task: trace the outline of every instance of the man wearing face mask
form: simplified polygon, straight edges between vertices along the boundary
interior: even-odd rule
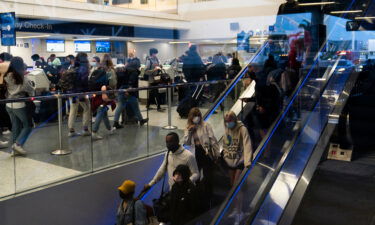
[[[253,152],[252,146],[249,134],[247,129],[242,122],[238,121],[235,113],[231,111],[226,114],[224,118],[225,126],[225,134],[223,140],[223,157],[229,169],[229,174],[231,181],[231,185],[233,185],[239,177],[243,168],[251,165]]]
[[[185,150],[179,143],[179,137],[177,133],[171,131],[166,137],[166,144],[168,151],[165,157],[161,166],[152,180],[147,184],[145,186],[143,191],[146,191],[163,178],[166,172],[168,173],[168,184],[171,189],[174,183],[173,177],[173,173],[178,165],[187,165],[191,172],[190,180],[194,183],[199,179],[199,174],[195,158],[193,154],[189,151]]]

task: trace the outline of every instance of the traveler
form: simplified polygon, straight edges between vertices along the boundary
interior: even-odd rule
[[[117,210],[116,225],[126,225],[130,224],[135,225],[144,225],[148,224],[147,214],[146,209],[142,201],[134,198],[136,183],[130,180],[125,180],[122,185],[118,187],[119,195],[122,200]]]
[[[102,120],[103,122],[109,132],[109,134],[113,134],[116,129],[111,127],[108,115],[109,105],[113,109],[116,107],[114,99],[115,99],[115,95],[111,93],[112,94],[103,93],[105,94],[97,95],[92,99],[92,111],[96,112],[96,116],[95,121],[92,128],[92,136],[93,140],[104,139],[98,133]],[[90,87],[93,83],[99,90],[93,90],[91,86],[90,88],[91,91],[103,91],[112,90],[116,88],[117,82],[117,76],[114,70],[112,60],[109,54],[105,54],[101,61],[100,67],[95,70],[90,78]],[[94,74],[97,73],[98,75]]]
[[[207,197],[207,203],[209,203],[211,199],[212,192],[213,186],[213,177],[214,163],[218,158],[220,154],[219,151],[219,146],[216,138],[214,135],[211,125],[203,120],[201,111],[197,108],[192,108],[189,113],[188,118],[187,126],[185,130],[184,141],[184,145],[190,147],[190,151],[194,153],[195,151],[195,156],[199,172],[203,171],[203,175],[200,179],[205,188],[205,197]]]
[[[242,67],[240,65],[239,60],[237,58],[233,58],[232,60],[231,66],[229,66],[228,70],[227,68],[228,79],[234,79],[238,74],[241,71]]]
[[[4,76],[6,72],[7,72],[9,68],[10,60],[12,59],[12,55],[9,54],[4,52],[0,54],[0,100],[6,98],[6,85],[4,81]],[[10,134],[11,126],[12,128],[11,122],[4,103],[0,103],[0,138],[2,134]],[[9,144],[5,141],[2,142],[2,146],[0,142],[0,146],[5,147]]]
[[[189,167],[185,165],[178,165],[173,173],[173,177],[174,183],[171,189],[170,196],[169,207],[170,223],[174,225],[183,225],[187,223],[196,217],[199,209],[200,201],[197,189],[193,183],[189,178],[191,174]]]
[[[25,102],[15,102],[6,104],[6,109],[10,117],[12,124],[12,136],[13,146],[12,144],[13,155],[26,155],[27,152],[23,149],[23,147],[32,129],[32,119]],[[11,60],[8,71],[4,74],[4,80],[6,83],[7,90],[6,95],[7,99],[12,99],[25,97],[34,95],[34,90],[32,82],[28,78],[24,76],[25,72],[25,68],[23,59],[19,57],[15,57]]]
[[[62,68],[64,69],[62,70],[67,70],[73,68],[74,68],[75,61],[75,57],[72,55],[68,55],[66,58],[65,63],[64,61]]]
[[[160,81],[154,79],[156,75],[160,72],[161,68],[159,61],[158,57],[157,59],[158,50],[154,48],[149,49],[150,56],[146,57],[145,74],[148,78],[149,86],[152,87],[158,86]],[[157,106],[157,110],[160,111],[164,111],[161,107],[161,98],[158,89],[153,89],[149,91],[149,97],[147,100],[147,109],[150,109],[151,101],[154,101]]]
[[[126,92],[124,93],[118,93],[118,104],[115,111],[113,128],[114,127],[117,129],[123,128],[123,126],[119,124],[120,115],[128,105],[133,112],[136,119],[142,127],[147,121],[148,123],[148,118],[144,119],[140,111],[137,96],[138,98],[138,92]],[[118,87],[121,89],[134,88],[138,88],[138,83],[140,71],[140,60],[132,53],[130,53],[127,62],[126,66],[124,71],[117,73],[118,75],[123,74],[118,77]]]
[[[68,121],[69,134],[68,135],[69,137],[73,137],[78,135],[89,136],[91,135],[88,128],[90,121],[91,114],[90,111],[90,105],[89,101],[85,95],[80,97],[73,97],[69,98],[70,104],[70,109]],[[75,59],[75,64],[74,68],[75,72],[75,77],[73,86],[72,93],[77,93],[84,92],[88,91],[88,84],[89,66],[88,57],[86,53],[78,53]],[[74,124],[77,114],[78,108],[80,105],[83,109],[83,116],[82,120],[83,128],[83,133],[76,133],[74,128]]]
[[[43,69],[45,68],[47,64],[43,57],[41,57],[37,54],[32,55],[31,57],[34,62],[34,69],[38,68]]]
[[[213,58],[212,64],[208,66],[207,71],[207,77],[208,81],[221,80],[225,80],[226,78],[226,66],[222,60],[222,56],[218,54],[216,54]],[[211,94],[213,97],[213,101],[215,101],[225,89],[225,84],[223,83],[218,83],[216,84],[211,84]],[[221,110],[223,111],[224,109],[223,104],[220,104]]]
[[[166,137],[166,145],[168,150],[160,167],[153,179],[149,183],[145,185],[144,190],[145,191],[149,189],[164,177],[165,173],[168,173],[168,180],[169,188],[173,188],[172,187],[174,183],[173,176],[173,172],[177,167],[179,165],[187,165],[191,172],[190,180],[194,183],[199,179],[199,174],[195,158],[193,154],[189,151],[184,149],[184,147],[179,144],[179,137],[177,133],[171,132]]]
[[[197,46],[193,44],[182,58],[183,64],[183,73],[187,82],[197,82],[201,81],[204,77],[205,71],[205,67],[200,56],[199,55],[197,51]]]
[[[251,142],[249,134],[247,129],[242,122],[237,120],[236,114],[232,110],[231,112],[226,113],[224,118],[225,126],[225,134],[223,140],[223,158],[228,167],[231,184],[233,186],[237,179],[239,178],[240,174],[244,168],[250,166],[252,161],[252,157],[253,151]]]
[[[61,62],[59,58],[58,57],[57,58],[55,54],[51,54],[49,58],[50,60],[49,64],[48,62],[49,65],[54,67],[56,68],[60,66],[61,66]]]
[[[108,79],[108,85],[111,90],[113,90],[117,89],[117,76],[115,70],[115,69],[111,56],[108,54],[104,54],[100,64],[101,69],[102,68],[106,71]]]
[[[94,56],[90,62],[90,68],[91,68],[89,76],[90,77],[94,70],[95,71],[100,65],[100,57],[96,56]]]

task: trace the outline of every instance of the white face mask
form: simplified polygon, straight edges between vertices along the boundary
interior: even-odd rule
[[[52,66],[52,62],[48,62],[48,65],[51,66]]]
[[[92,67],[96,67],[97,65],[97,63],[95,62],[90,62],[90,64]]]
[[[201,119],[199,118],[201,117],[197,116],[193,118],[192,122],[195,124],[199,124]]]

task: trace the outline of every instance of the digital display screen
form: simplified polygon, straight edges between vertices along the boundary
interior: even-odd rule
[[[99,53],[109,53],[111,50],[111,46],[109,41],[97,41],[96,44],[96,52]]]
[[[65,52],[65,41],[63,40],[46,40],[47,50],[47,52]]]
[[[75,52],[91,52],[91,42],[89,41],[75,41],[74,44],[75,48]]]

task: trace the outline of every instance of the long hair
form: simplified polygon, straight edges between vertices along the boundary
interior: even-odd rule
[[[199,108],[195,107],[193,108],[189,111],[188,117],[187,126],[189,126],[193,124],[193,118],[197,116],[199,116],[201,119],[202,120],[198,123],[200,124],[204,123],[203,122],[202,114]]]
[[[23,84],[24,79],[25,67],[23,59],[20,57],[13,57],[10,62],[9,68],[5,75],[6,76],[11,73],[15,82],[15,84],[19,85]]]
[[[111,69],[114,69],[114,67],[111,56],[108,54],[104,54],[104,55],[101,61],[101,66],[107,71]]]

